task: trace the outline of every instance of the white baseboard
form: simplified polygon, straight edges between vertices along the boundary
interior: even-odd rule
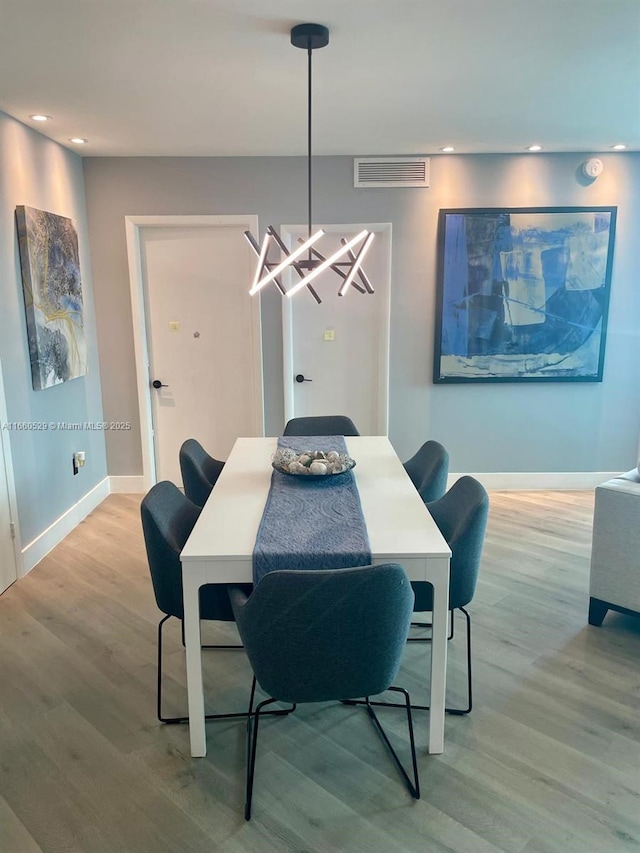
[[[146,491],[144,487],[144,475],[132,475],[130,476],[109,476],[109,481],[110,487],[109,491],[113,494],[142,494]]]
[[[58,544],[91,512],[109,495],[109,478],[106,477],[92,489],[32,541],[22,549],[22,575],[26,574],[39,562]]]
[[[22,575],[26,574],[111,493],[121,493],[142,494],[144,490],[144,479],[142,475],[106,477],[31,542],[22,549]],[[620,474],[620,471],[610,472],[537,472],[477,473],[471,474],[490,490],[570,490],[593,489],[598,485]],[[452,485],[463,474],[449,474],[448,487]]]
[[[576,490],[593,489],[598,485],[620,474],[619,472],[519,472],[497,473],[475,473],[471,475],[482,483],[487,489],[503,491],[510,490]],[[462,474],[449,474],[447,487],[449,488]]]

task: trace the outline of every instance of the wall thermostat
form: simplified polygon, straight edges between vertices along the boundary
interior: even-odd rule
[[[583,163],[582,170],[585,176],[591,179],[594,179],[601,175],[604,169],[604,164],[599,158],[591,158]]]

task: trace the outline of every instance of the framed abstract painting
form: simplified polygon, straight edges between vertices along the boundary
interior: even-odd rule
[[[434,370],[434,383],[569,381],[602,382],[617,207],[540,207],[536,208],[448,209],[440,211],[438,241],[438,270]]]
[[[87,356],[84,328],[83,304],[77,233],[73,221],[68,218],[26,206],[18,206],[16,210],[16,217],[33,388],[39,390],[85,375],[87,370]]]

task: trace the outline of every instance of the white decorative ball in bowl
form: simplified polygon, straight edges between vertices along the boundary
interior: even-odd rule
[[[299,454],[289,448],[281,448],[276,451],[272,458],[272,465],[277,471],[289,475],[308,477],[320,477],[333,476],[346,473],[356,465],[355,461],[346,454],[341,454],[334,450],[326,452],[319,450],[310,450]]]

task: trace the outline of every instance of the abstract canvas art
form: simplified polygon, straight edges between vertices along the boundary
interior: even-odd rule
[[[578,208],[460,209],[440,211],[438,245],[438,274],[434,370],[434,382],[602,381],[616,214],[616,207]]]
[[[33,388],[39,390],[85,375],[87,362],[86,345],[84,333],[82,288],[79,262],[78,239],[73,221],[68,218],[26,206],[18,206],[16,216]]]

